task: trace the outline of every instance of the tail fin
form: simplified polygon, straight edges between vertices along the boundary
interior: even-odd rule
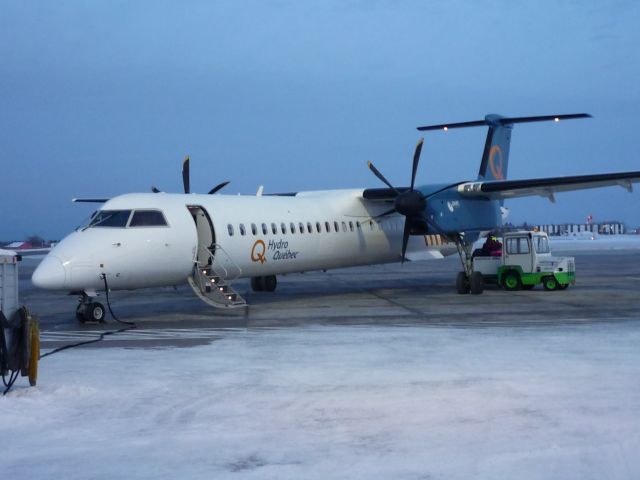
[[[485,117],[486,124],[489,126],[486,139],[480,167],[478,174],[478,180],[503,180],[507,178],[507,173],[511,135],[513,124],[504,124],[500,121],[503,117],[493,114]]]
[[[487,115],[484,120],[417,127],[419,131],[440,130],[446,131],[452,128],[459,128],[481,126],[485,125],[489,127],[486,139],[480,168],[478,174],[478,180],[503,180],[507,178],[507,172],[511,134],[514,123],[527,123],[545,121],[558,121],[567,119],[590,118],[589,114],[581,113],[576,114],[518,117],[504,117],[494,114]]]

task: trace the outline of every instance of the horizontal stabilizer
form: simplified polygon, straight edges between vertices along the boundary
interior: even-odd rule
[[[73,198],[72,201],[74,203],[104,203],[108,201],[110,199],[106,198]]]
[[[538,116],[516,117],[502,117],[498,115],[487,115],[484,120],[433,125],[416,127],[420,131],[445,130],[459,128],[486,126],[510,125],[520,123],[527,123],[547,121],[555,121],[585,118],[591,118],[591,115],[584,113],[576,114],[565,114]]]

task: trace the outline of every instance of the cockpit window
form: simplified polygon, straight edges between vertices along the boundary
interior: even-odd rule
[[[167,223],[161,211],[155,210],[136,210],[133,214],[129,227],[157,226],[167,226]]]
[[[87,228],[98,227],[118,227],[122,228],[126,227],[132,210],[99,210],[92,219]]]

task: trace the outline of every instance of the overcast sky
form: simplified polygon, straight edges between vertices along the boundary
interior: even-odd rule
[[[365,166],[369,159],[395,184],[408,184],[417,125],[481,119],[487,113],[518,115],[589,112],[593,120],[515,126],[508,177],[519,178],[640,170],[640,28],[640,2],[386,1],[182,1],[69,1],[41,2],[0,0],[0,239],[16,239],[35,234],[57,239],[70,231],[92,211],[92,206],[70,204],[75,196],[112,196],[157,186],[168,191],[181,191],[181,161],[185,154],[191,155],[192,190],[206,193],[214,184],[230,179],[226,193],[253,193],[263,183],[267,192],[382,186]],[[543,199],[509,201],[512,221],[546,222],[581,221],[590,213],[598,220],[619,219],[640,226],[640,192],[629,195],[621,187],[558,195],[555,206]],[[484,128],[427,133],[418,182],[425,183],[475,179],[486,133]]]

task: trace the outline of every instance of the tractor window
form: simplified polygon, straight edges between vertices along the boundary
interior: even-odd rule
[[[548,239],[546,236],[539,235],[533,237],[533,241],[535,252],[541,254],[550,253],[550,249]]]
[[[507,238],[507,254],[526,254],[530,253],[530,250],[528,240],[526,237],[517,237],[513,238]]]
[[[117,227],[124,228],[127,224],[132,210],[100,210],[93,218],[87,228],[100,227]]]
[[[161,211],[157,210],[136,210],[134,212],[129,225],[131,227],[163,226],[167,226],[167,223]]]

